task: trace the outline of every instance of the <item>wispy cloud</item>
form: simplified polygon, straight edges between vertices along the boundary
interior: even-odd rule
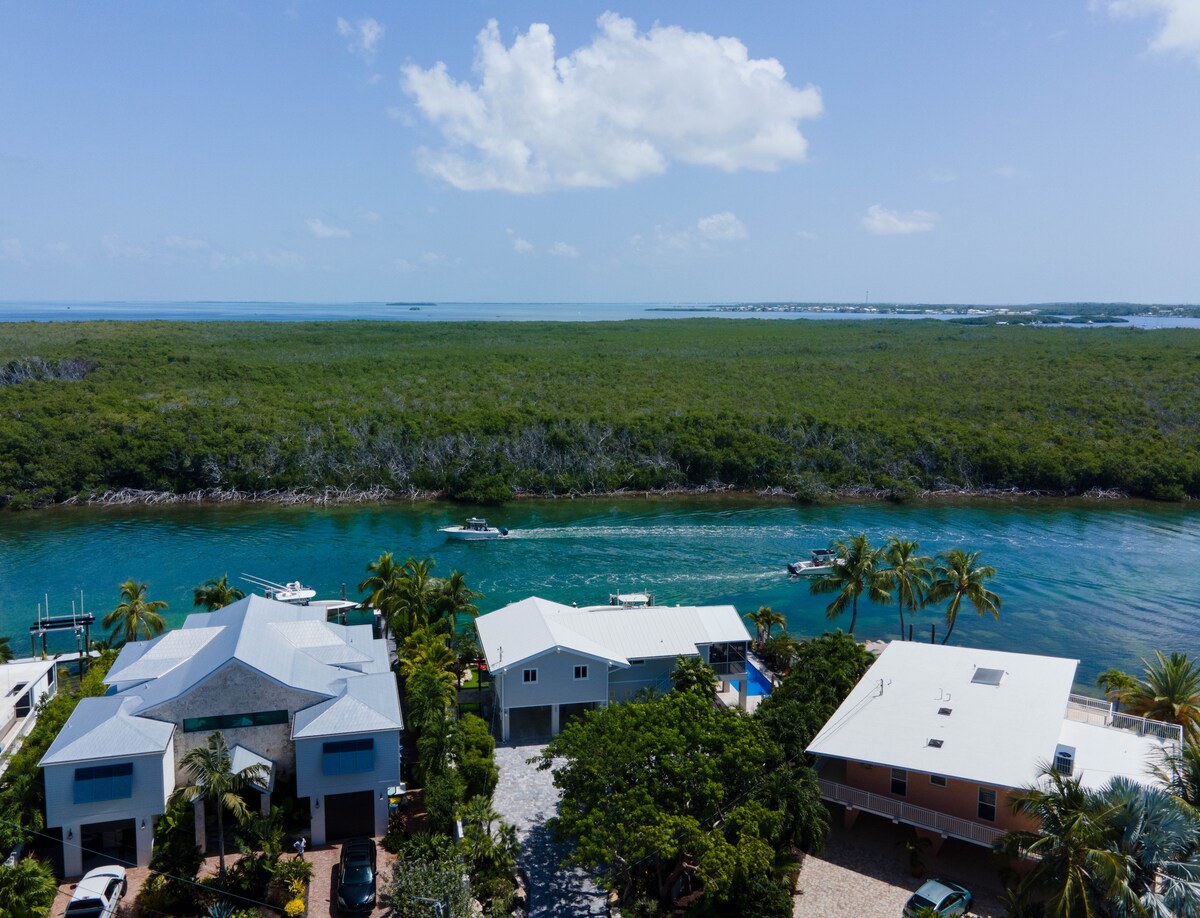
[[[372,63],[386,30],[384,26],[373,18],[363,18],[354,23],[340,17],[335,21],[338,34],[347,40],[348,50],[368,63]]]
[[[504,231],[510,240],[513,250],[519,254],[526,255],[535,253],[535,247],[527,240],[517,235],[513,229],[509,228]]]
[[[311,233],[314,237],[323,239],[342,238],[348,238],[352,235],[348,229],[328,224],[318,218],[311,218],[305,221]]]
[[[1025,176],[1023,171],[1012,165],[1006,164],[997,167],[991,170],[991,174],[994,176],[1007,179],[1013,179]]]
[[[726,211],[702,218],[697,221],[697,229],[702,237],[711,241],[733,241],[745,238],[747,234],[746,228],[742,221],[733,213]]]
[[[495,19],[477,37],[475,65],[479,85],[455,80],[441,61],[427,69],[412,64],[404,68],[403,85],[422,115],[440,130],[447,144],[440,150],[423,150],[422,165],[430,173],[463,190],[495,189],[529,194],[565,188],[616,186],[665,172],[674,162],[713,167],[724,171],[771,170],[806,159],[807,144],[798,124],[823,112],[819,90],[792,86],[781,63],[773,58],[755,59],[739,39],[657,25],[641,33],[634,21],[609,12],[598,18],[599,32],[588,45],[560,55],[548,25],[536,23],[506,47]]]
[[[878,204],[871,206],[861,221],[864,228],[870,233],[877,235],[904,235],[931,231],[935,228],[938,216],[931,212],[923,210],[901,211],[888,209]]]
[[[23,264],[27,261],[23,245],[20,240],[14,237],[11,237],[0,240],[0,261]]]
[[[562,241],[556,241],[550,250],[550,254],[559,257],[576,258],[580,255],[578,249],[574,246]]]
[[[1164,53],[1173,53],[1193,56],[1200,65],[1200,2],[1196,0],[1108,0],[1103,4],[1111,16],[1122,18],[1152,17],[1158,20],[1158,31],[1150,43],[1151,50]]]

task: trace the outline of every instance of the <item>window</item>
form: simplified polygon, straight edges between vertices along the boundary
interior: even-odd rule
[[[991,822],[995,822],[996,816],[996,812],[997,792],[993,789],[979,787],[977,813],[979,819],[985,820]]]
[[[929,783],[934,786],[944,788],[948,786],[948,782],[945,776],[931,774],[929,777]]]
[[[133,768],[130,762],[110,765],[76,768],[74,778],[74,803],[79,804],[132,798]]]
[[[210,716],[184,719],[183,726],[184,732],[199,732],[258,726],[284,724],[288,723],[289,715],[285,709],[272,711]]]
[[[374,771],[374,739],[359,739],[355,740],[322,743],[322,774],[327,775],[342,775]]]
[[[576,665],[574,668],[574,680],[586,680],[588,677],[588,665]]]
[[[535,668],[531,669],[523,669],[523,683],[528,684],[536,684],[538,681],[538,670]]]
[[[907,773],[905,770],[892,768],[891,771],[891,793],[898,796],[906,796],[907,790]]]

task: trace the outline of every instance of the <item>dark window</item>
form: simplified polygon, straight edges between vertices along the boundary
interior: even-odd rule
[[[995,790],[981,787],[979,787],[977,814],[979,819],[985,820],[991,822],[995,822],[996,816],[996,803],[997,799]]]
[[[588,665],[576,665],[574,668],[574,679],[579,680],[586,680],[588,677]]]
[[[133,768],[130,762],[110,765],[76,768],[74,778],[74,803],[79,804],[132,798]]]
[[[323,754],[322,769],[324,775],[340,775],[374,771],[374,739],[359,739],[324,743],[322,749]]]
[[[523,670],[523,682],[527,684],[533,684],[538,682],[538,671],[535,667],[534,669],[527,669]]]
[[[274,710],[276,711],[255,712],[192,718],[185,718],[183,722],[184,732],[202,732],[288,723],[289,715],[287,710]]]
[[[905,770],[892,768],[891,771],[891,793],[898,796],[906,796],[907,788],[907,773]]]
[[[929,783],[934,786],[939,787],[947,787],[948,783],[947,778],[944,776],[931,774],[929,777]]]

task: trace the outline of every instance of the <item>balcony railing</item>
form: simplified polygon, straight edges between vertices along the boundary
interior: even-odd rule
[[[963,819],[946,815],[936,811],[825,779],[818,779],[823,799],[844,804],[848,808],[859,809],[947,836],[989,847],[1005,833],[1001,830]]]
[[[1086,696],[1072,693],[1069,697],[1066,714],[1066,719],[1135,733],[1139,736],[1149,736],[1165,742],[1182,743],[1182,729],[1179,725],[1162,722],[1115,711],[1111,703]]]

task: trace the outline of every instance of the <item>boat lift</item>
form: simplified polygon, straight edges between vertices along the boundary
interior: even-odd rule
[[[51,632],[74,631],[76,638],[78,651],[80,676],[82,677],[85,653],[91,646],[90,629],[95,620],[93,614],[83,612],[83,594],[81,589],[79,603],[79,612],[76,613],[74,600],[72,600],[72,615],[53,616],[49,614],[48,595],[44,597],[46,615],[42,615],[43,605],[38,603],[37,622],[30,626],[31,648],[31,655],[37,658],[37,640],[41,638],[41,655],[44,660],[48,655],[47,634]]]

